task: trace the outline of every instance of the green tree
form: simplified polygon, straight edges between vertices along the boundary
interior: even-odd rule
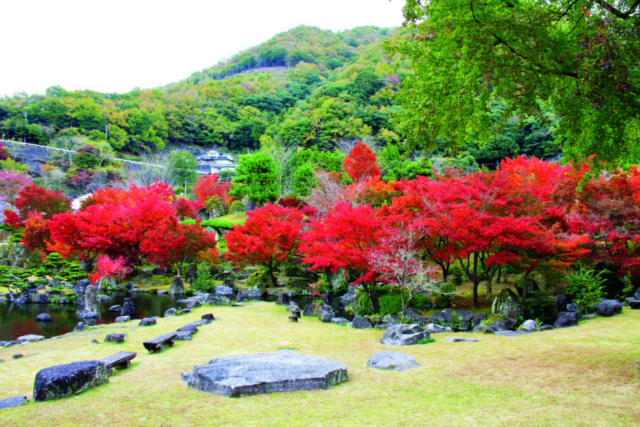
[[[170,178],[174,184],[179,186],[193,184],[197,181],[198,175],[195,169],[198,164],[191,152],[181,151],[175,151],[170,153],[169,158],[169,168]]]
[[[238,167],[236,169],[237,177],[233,179],[233,187],[229,194],[235,197],[242,197],[247,196],[250,202],[260,205],[277,200],[279,194],[277,166],[271,157],[266,153],[262,151],[258,151],[252,154],[244,155],[239,157]]]
[[[434,148],[437,138],[445,138],[447,147],[459,148],[471,135],[486,143],[498,130],[490,121],[490,104],[493,97],[503,99],[508,106],[500,118],[501,125],[514,116],[521,119],[532,115],[544,122],[543,110],[548,102],[561,118],[558,134],[565,139],[564,154],[577,161],[595,153],[602,160],[613,162],[627,157],[638,138],[634,131],[640,118],[640,74],[638,66],[640,51],[638,4],[636,0],[623,0],[616,2],[577,0],[554,0],[543,2],[532,0],[511,1],[493,0],[479,2],[475,0],[407,0],[403,12],[412,37],[390,47],[412,61],[416,77],[405,80],[398,99],[404,109],[397,118],[398,126],[411,144]]]

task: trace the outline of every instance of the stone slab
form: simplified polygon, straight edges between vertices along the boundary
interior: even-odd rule
[[[385,370],[403,371],[420,367],[421,365],[416,362],[414,357],[409,355],[393,351],[382,351],[373,354],[367,363],[367,367]]]
[[[317,390],[326,389],[338,383],[347,381],[347,367],[343,364],[324,358],[292,353],[268,353],[240,356],[230,356],[215,358],[205,365],[196,365],[192,372],[183,373],[182,378],[189,386],[205,392],[214,393],[226,396],[243,396],[277,392],[307,390]]]

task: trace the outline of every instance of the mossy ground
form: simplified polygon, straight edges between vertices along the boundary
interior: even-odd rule
[[[299,323],[289,323],[283,307],[267,303],[255,303],[244,307],[202,307],[185,316],[159,319],[156,326],[136,329],[133,322],[125,328],[104,327],[66,335],[60,339],[0,350],[0,382],[0,398],[21,395],[31,396],[35,374],[45,367],[82,360],[99,359],[120,351],[137,351],[138,355],[130,369],[115,372],[108,384],[79,395],[55,401],[40,403],[31,402],[22,407],[2,410],[0,418],[2,426],[99,426],[209,426],[232,425],[269,426],[375,426],[478,425],[502,426],[528,425],[632,425],[640,422],[640,341],[637,334],[640,312],[625,309],[622,315],[583,322],[580,326],[513,338],[474,334],[479,343],[447,343],[442,340],[452,334],[435,334],[435,343],[393,349],[414,356],[422,368],[401,372],[380,371],[364,367],[373,352],[392,349],[380,344],[381,330],[355,330],[303,317]],[[180,374],[217,356],[277,351],[281,348],[294,348],[305,354],[325,357],[347,364],[350,380],[327,390],[269,394],[233,399],[189,389],[180,379]],[[198,318],[205,313],[212,313],[221,319],[201,328],[192,341],[183,341],[159,354],[148,354],[142,347],[142,341],[170,331]],[[125,332],[130,336],[124,344],[89,344],[94,337],[102,343],[106,333]],[[25,354],[23,359],[10,360],[14,353]]]

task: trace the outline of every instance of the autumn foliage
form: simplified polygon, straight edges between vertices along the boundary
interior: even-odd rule
[[[375,176],[379,176],[381,172],[379,167],[376,163],[376,155],[368,146],[361,142],[358,142],[350,151],[349,155],[344,159],[343,164],[344,169],[352,180],[355,181],[365,180]]]
[[[265,267],[274,287],[276,283],[275,271],[280,264],[288,259],[297,255],[300,242],[300,235],[303,224],[303,215],[298,209],[282,207],[268,203],[266,206],[247,213],[247,219],[244,225],[236,225],[226,236],[228,251],[225,255],[226,259],[237,265],[261,265]]]

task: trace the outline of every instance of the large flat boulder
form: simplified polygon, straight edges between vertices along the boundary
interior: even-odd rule
[[[94,360],[92,361],[83,361],[46,368],[38,372],[35,379],[34,392],[34,401],[43,401],[52,400],[69,396],[80,393],[108,382],[108,370],[102,361]]]
[[[44,336],[30,334],[28,335],[22,336],[18,338],[17,337],[17,341],[20,345],[23,342],[33,342],[42,341],[45,339]]]
[[[214,393],[226,396],[242,396],[276,392],[326,389],[338,383],[347,381],[347,367],[343,364],[324,358],[293,353],[269,353],[240,356],[230,356],[214,358],[205,365],[196,365],[192,372],[183,373],[182,378],[188,386],[205,392]]]
[[[420,367],[421,365],[416,362],[414,357],[409,355],[393,351],[381,351],[372,355],[367,364],[367,367],[386,370],[401,371]]]

